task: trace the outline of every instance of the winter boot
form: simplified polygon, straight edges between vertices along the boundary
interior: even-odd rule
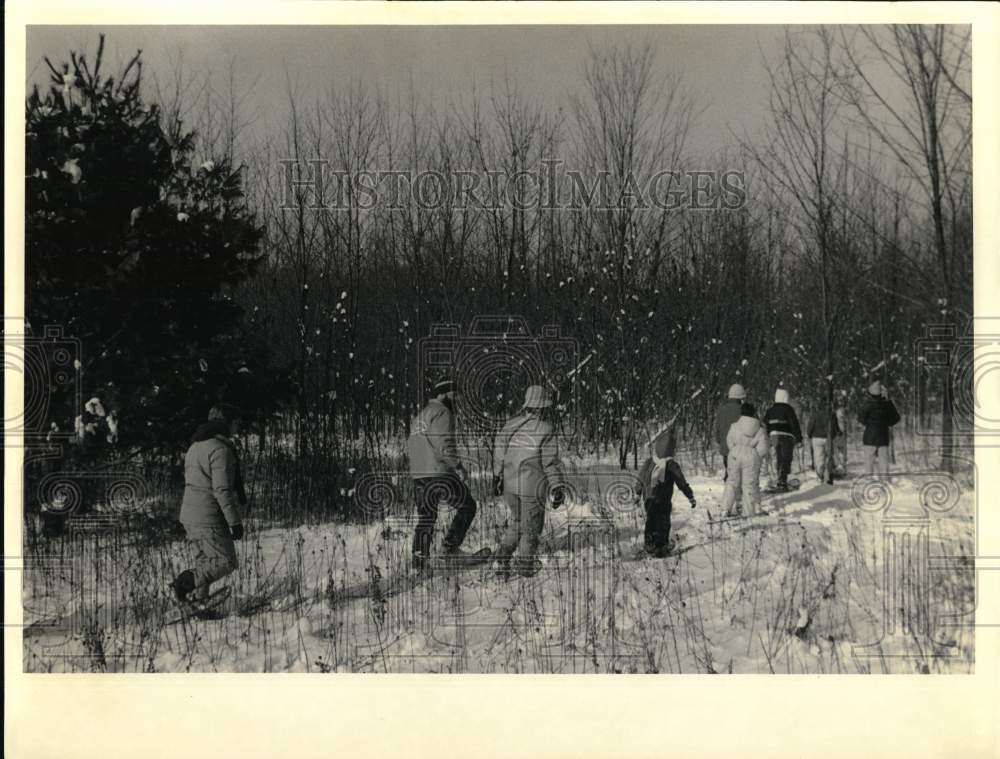
[[[190,600],[189,595],[195,588],[195,579],[193,573],[189,570],[184,570],[172,581],[171,586],[178,603],[186,603]]]

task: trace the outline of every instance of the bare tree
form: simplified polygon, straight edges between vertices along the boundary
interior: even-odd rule
[[[946,320],[950,313],[960,318],[967,317],[971,300],[971,240],[963,233],[971,210],[971,107],[969,31],[946,26],[893,25],[879,31],[863,27],[853,36],[842,30],[841,45],[852,75],[843,89],[859,119],[893,155],[923,195],[933,233],[938,295],[935,303]],[[954,388],[945,382],[942,408],[943,467],[952,467]],[[877,75],[889,71],[891,84],[883,84]],[[865,48],[873,53],[866,58]]]
[[[835,292],[843,277],[857,274],[851,236],[837,222],[845,218],[854,178],[848,150],[839,146],[844,141],[842,111],[845,105],[839,94],[840,75],[836,67],[832,32],[825,28],[801,36],[786,31],[782,56],[775,67],[769,66],[771,123],[766,134],[767,147],[759,148],[746,141],[745,147],[756,160],[763,175],[789,209],[798,248],[798,261],[809,273],[808,289],[814,289],[819,308],[817,328],[821,331],[821,355],[815,366],[822,371],[823,399],[819,413],[833,414],[834,382],[846,312],[844,300]],[[832,445],[828,445],[828,464],[832,459]]]
[[[687,137],[695,115],[694,102],[679,75],[658,75],[653,47],[649,43],[603,50],[592,49],[585,67],[585,90],[571,99],[578,155],[576,168],[584,179],[583,191],[596,196],[596,205],[590,198],[576,214],[575,244],[588,253],[589,263],[610,306],[614,333],[606,339],[598,332],[602,352],[616,370],[609,375],[612,402],[624,424],[619,450],[619,463],[624,469],[630,449],[635,459],[638,445],[637,421],[645,411],[646,391],[650,383],[648,364],[639,360],[647,347],[637,326],[646,322],[649,302],[643,303],[639,287],[655,280],[665,256],[669,255],[674,214],[660,208],[650,208],[641,202],[641,192],[659,170],[680,171]]]

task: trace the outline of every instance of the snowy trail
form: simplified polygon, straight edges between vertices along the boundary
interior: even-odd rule
[[[853,653],[880,640],[882,527],[878,515],[861,511],[853,504],[850,479],[828,486],[804,474],[800,490],[766,499],[773,514],[720,524],[708,521],[722,494],[721,477],[690,477],[699,508],[675,496],[673,531],[680,541],[668,559],[634,559],[642,540],[642,506],[610,510],[585,500],[548,513],[544,536],[545,568],[536,578],[501,581],[487,566],[419,579],[408,573],[410,523],[403,516],[368,525],[329,525],[260,531],[239,546],[240,570],[233,580],[233,615],[223,620],[193,620],[158,629],[170,606],[162,592],[148,599],[148,579],[137,578],[133,593],[105,600],[100,647],[80,624],[79,591],[58,581],[26,588],[26,602],[39,620],[63,617],[61,626],[30,628],[24,637],[27,668],[87,669],[96,647],[107,668],[218,671],[690,671],[787,672],[914,670],[909,641],[887,640],[911,658],[860,659]],[[966,492],[955,509],[930,525],[930,545],[953,554],[971,539],[974,493]],[[466,544],[470,550],[493,545],[507,518],[499,498],[484,502]],[[972,664],[972,636],[957,630],[951,658],[922,658],[920,666],[967,672]],[[893,486],[897,506],[918,503],[923,487],[904,478]],[[183,560],[183,544],[170,544],[157,559],[167,566]],[[949,597],[971,596],[963,577],[947,577]]]

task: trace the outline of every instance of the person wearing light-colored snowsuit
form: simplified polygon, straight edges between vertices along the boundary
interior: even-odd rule
[[[807,433],[811,442],[816,473],[820,481],[832,484],[832,472],[828,467],[830,455],[828,451],[828,441],[832,437],[835,441],[841,434],[835,414],[829,414],[820,409],[812,418],[807,429]]]
[[[863,440],[867,474],[874,474],[877,468],[884,475],[888,475],[890,432],[890,428],[899,422],[901,418],[894,404],[885,397],[885,390],[881,383],[876,381],[868,389],[869,396],[859,414],[859,421],[864,427]]]
[[[747,515],[752,516],[759,512],[761,498],[759,486],[759,476],[762,463],[769,453],[769,441],[764,426],[756,417],[756,410],[751,404],[743,404],[741,417],[732,424],[727,435],[727,445],[729,452],[729,468],[723,502],[727,516],[737,515],[740,510],[737,505],[741,492],[744,509]]]
[[[458,563],[467,557],[461,546],[477,512],[477,505],[466,483],[467,474],[457,452],[456,429],[453,407],[457,384],[450,380],[443,380],[434,385],[428,403],[418,414],[413,422],[408,440],[408,453],[411,476],[413,480],[417,520],[412,543],[412,561],[415,569],[423,569],[429,560],[440,503],[444,502],[456,509],[442,544],[445,560]]]
[[[555,429],[548,416],[553,403],[551,394],[540,385],[527,388],[523,410],[508,421],[496,439],[494,462],[494,492],[503,497],[509,510],[508,527],[496,551],[498,570],[504,576],[513,571],[526,576],[534,575],[541,568],[536,556],[540,535],[544,526],[546,505],[550,503],[556,509],[564,500],[565,477],[560,459]]]
[[[199,602],[209,595],[210,585],[237,570],[238,564],[234,541],[243,538],[242,512],[246,499],[237,453],[230,437],[238,431],[239,415],[233,406],[221,405],[210,409],[208,422],[197,429],[185,456],[184,466],[185,486],[179,518],[184,527],[187,538],[195,550],[194,566],[180,573],[171,585],[180,602]]]
[[[718,408],[716,414],[715,427],[716,439],[724,466],[724,483],[728,478],[728,455],[729,451],[727,437],[731,425],[739,419],[741,414],[741,407],[746,396],[746,391],[742,385],[735,383],[728,389],[727,398]]]
[[[841,431],[841,435],[835,439],[834,443],[835,457],[835,463],[838,459],[842,468],[846,474],[848,467],[848,437],[850,430],[850,420],[847,412],[846,405],[843,398],[837,400],[835,414],[838,426]]]

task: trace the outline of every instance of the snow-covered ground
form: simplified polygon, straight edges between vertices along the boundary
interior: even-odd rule
[[[402,514],[363,525],[329,524],[291,529],[256,526],[238,547],[240,565],[226,619],[177,621],[166,584],[186,561],[181,540],[144,541],[131,533],[97,533],[51,544],[28,561],[24,589],[24,667],[30,671],[199,671],[426,672],[808,672],[971,672],[974,667],[974,490],[967,476],[920,470],[884,482],[860,478],[824,485],[806,471],[800,490],[766,499],[770,516],[719,523],[722,477],[690,476],[699,504],[693,511],[683,496],[675,493],[673,526],[680,543],[670,559],[641,558],[643,508],[627,499],[629,474],[595,462],[578,470],[575,501],[547,515],[543,570],[535,578],[501,581],[488,566],[414,581],[407,570],[411,522]],[[508,515],[500,499],[484,498],[465,548],[494,546]],[[439,529],[451,515],[443,509]]]

